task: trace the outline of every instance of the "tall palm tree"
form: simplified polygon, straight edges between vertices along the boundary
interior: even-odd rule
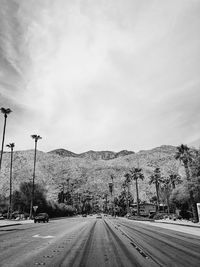
[[[10,108],[3,108],[3,106],[0,110],[2,111],[0,112],[4,114],[4,124],[3,131],[2,144],[0,158],[0,172],[1,170],[2,158],[3,154],[4,142],[5,137],[6,123],[8,114],[10,114],[12,112]]]
[[[15,144],[13,143],[9,143],[11,144],[5,145],[11,149],[11,155],[10,170],[10,191],[9,202],[8,217],[9,218],[11,219],[12,213],[12,171],[13,155],[13,151]]]
[[[138,179],[139,179],[143,180],[144,178],[144,176],[142,172],[142,169],[138,167],[139,168],[134,168],[130,170],[131,178],[135,181],[136,189],[137,205],[137,213],[138,217],[140,215],[139,204],[139,196],[138,183]]]
[[[164,177],[161,188],[164,194],[164,195],[167,205],[168,215],[170,212],[169,205],[170,189],[170,178],[166,177],[165,179]]]
[[[191,177],[190,170],[190,166],[193,160],[193,157],[191,149],[186,145],[181,144],[181,145],[177,147],[177,151],[175,155],[175,159],[178,160],[183,163],[185,169],[186,177],[188,184],[188,188],[190,199],[191,206],[194,220],[196,222],[198,222],[198,214],[196,204],[194,198],[193,192],[190,186]]]
[[[181,145],[177,147],[177,151],[175,155],[175,159],[178,160],[183,163],[185,169],[187,181],[188,180],[189,182],[190,178],[190,171],[189,167],[193,159],[193,156],[189,147],[186,145],[181,144]]]
[[[161,175],[160,168],[158,167],[154,169],[154,173],[150,176],[150,179],[149,184],[155,184],[156,189],[157,203],[157,209],[159,212],[159,203],[160,205],[159,192],[160,184],[161,184],[163,180],[162,181]]]
[[[33,215],[33,211],[34,197],[34,193],[35,181],[35,177],[36,161],[36,156],[37,146],[37,142],[40,138],[41,139],[43,138],[39,135],[31,135],[31,136],[35,141],[34,159],[33,177],[32,184],[32,191],[31,198],[30,213],[30,218],[32,219]]]

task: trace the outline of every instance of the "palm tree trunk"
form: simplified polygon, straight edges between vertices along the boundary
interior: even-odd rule
[[[157,211],[159,211],[159,206],[160,202],[159,197],[159,185],[157,181],[155,184],[156,185],[156,189],[157,201]]]
[[[10,192],[9,207],[9,217],[11,220],[12,214],[12,169],[13,155],[13,148],[11,148],[11,158],[10,173]]]
[[[169,200],[169,189],[167,187],[167,208],[168,216],[170,213]]]
[[[34,199],[35,180],[35,176],[36,162],[36,156],[37,144],[37,140],[35,140],[35,144],[34,157],[34,164],[33,173],[32,188],[31,200],[30,211],[30,219],[34,218],[33,217],[33,213]]]
[[[190,171],[187,163],[184,163],[184,166],[187,180],[189,181],[190,179]]]
[[[0,157],[0,170],[1,172],[1,167],[3,154],[4,142],[5,136],[6,122],[7,116],[5,113],[4,118],[5,118],[4,121],[3,135],[2,140],[1,154]]]
[[[129,183],[127,186],[127,215],[129,212]]]
[[[138,185],[137,179],[135,180],[136,182],[136,189],[137,203],[137,215],[139,216],[140,215],[139,204],[139,198]]]

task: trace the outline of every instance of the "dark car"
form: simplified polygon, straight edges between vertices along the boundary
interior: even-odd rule
[[[46,213],[40,213],[36,215],[34,219],[34,223],[39,222],[37,223],[41,222],[45,222],[44,223],[49,221],[49,215]]]

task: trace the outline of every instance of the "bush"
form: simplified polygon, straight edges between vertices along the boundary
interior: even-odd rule
[[[155,220],[159,220],[164,219],[164,217],[165,215],[161,213],[156,213],[153,218]]]
[[[73,216],[76,212],[75,208],[72,207],[72,206],[64,204],[65,203],[58,203],[51,201],[47,203],[47,207],[45,208],[45,212],[47,212],[48,213],[50,217],[58,217]]]

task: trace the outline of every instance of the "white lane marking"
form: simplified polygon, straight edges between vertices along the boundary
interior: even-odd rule
[[[49,236],[51,235],[46,236],[42,236],[38,234],[31,237],[38,238],[44,238],[42,239],[54,238],[54,236]]]

